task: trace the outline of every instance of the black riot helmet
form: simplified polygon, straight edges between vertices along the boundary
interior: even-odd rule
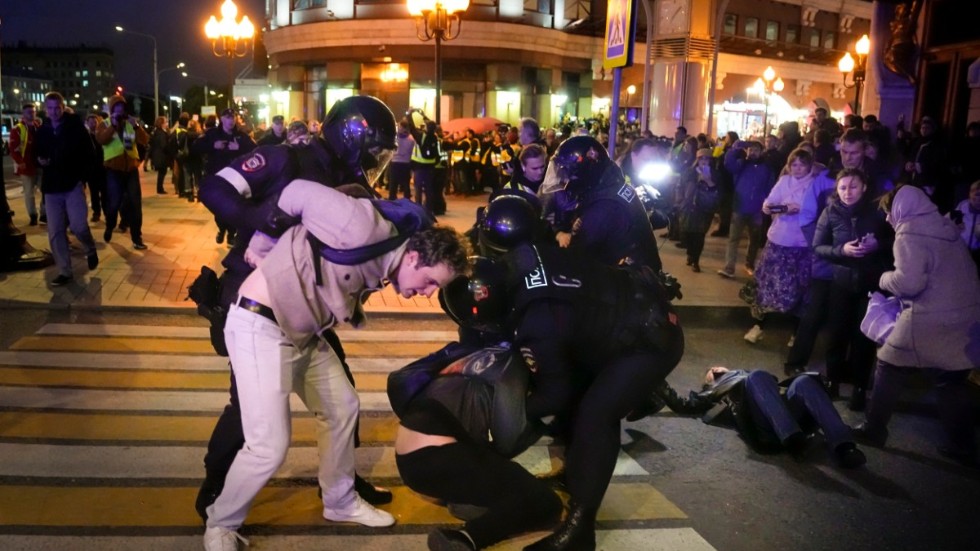
[[[483,257],[472,257],[471,262],[473,268],[470,276],[458,276],[439,292],[439,301],[443,310],[460,326],[480,331],[497,332],[503,331],[509,310],[503,267],[492,259]]]
[[[480,248],[483,255],[496,257],[508,251],[517,245],[533,241],[539,224],[538,213],[529,201],[520,195],[512,194],[504,194],[495,198],[490,202],[478,227]]]
[[[555,154],[553,159],[559,180],[564,184],[564,189],[574,194],[580,193],[590,189],[598,184],[603,173],[611,161],[606,150],[596,139],[589,136],[575,136],[564,141],[559,147]]]
[[[347,97],[335,103],[328,113],[320,128],[320,138],[325,141],[344,166],[345,170],[344,182],[355,181],[372,188],[383,173],[395,148],[396,125],[394,115],[384,103],[375,97],[362,95]]]

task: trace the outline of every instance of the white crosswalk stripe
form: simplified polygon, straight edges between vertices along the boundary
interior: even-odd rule
[[[51,340],[35,340],[30,349],[0,351],[0,376],[10,376],[0,381],[0,425],[37,424],[36,432],[0,433],[0,550],[76,549],[81,551],[128,549],[170,550],[200,548],[200,529],[191,510],[190,520],[108,528],[99,525],[45,524],[40,519],[9,532],[3,520],[3,497],[14,490],[4,485],[22,485],[27,492],[57,491],[50,487],[96,492],[138,491],[144,484],[158,492],[169,487],[191,497],[203,473],[205,427],[229,401],[227,391],[214,388],[228,372],[227,360],[210,353],[189,353],[185,350],[205,350],[198,344],[184,346],[181,353],[129,350],[113,352],[74,352],[57,349],[58,335],[78,339],[170,339],[184,343],[208,339],[207,328],[85,324],[48,324],[35,333]],[[613,551],[637,549],[699,551],[713,548],[684,522],[684,514],[642,480],[650,474],[628,454],[621,451],[613,477],[622,497],[639,490],[645,498],[617,510],[665,507],[672,511],[660,516],[622,517],[615,529],[598,531],[598,548]],[[425,549],[426,533],[431,525],[418,520],[404,524],[397,533],[345,532],[343,527],[278,524],[265,526],[259,535],[249,535],[252,549],[318,549],[406,550]],[[390,427],[391,409],[383,388],[383,376],[416,358],[387,356],[379,351],[397,352],[399,342],[441,344],[456,339],[454,331],[345,331],[338,332],[342,342],[362,343],[380,357],[348,357],[352,370],[376,387],[359,389],[362,412]],[[270,484],[272,488],[306,488],[304,496],[311,497],[318,463],[316,446],[302,440],[288,451],[287,459]],[[365,477],[400,485],[392,441],[373,441],[355,450],[357,471]],[[197,426],[199,431],[184,439],[181,433],[158,439],[147,433],[143,441],[111,436],[121,423],[113,419],[151,419]],[[45,438],[43,426],[45,416],[78,421],[95,415],[103,420],[100,430],[76,439]],[[550,439],[544,439],[515,459],[532,473],[545,475],[555,467]],[[121,373],[120,390],[72,384],[84,377],[113,377],[113,372]],[[181,372],[205,380],[194,389],[152,388],[157,380],[180,381]],[[491,548],[499,551],[520,549],[542,536],[537,532]],[[297,419],[308,419],[309,413],[295,395],[289,404]],[[44,384],[25,382],[25,374],[50,375]],[[189,504],[169,507],[188,516]],[[139,428],[127,427],[118,434],[134,435]],[[663,504],[652,507],[650,495]]]

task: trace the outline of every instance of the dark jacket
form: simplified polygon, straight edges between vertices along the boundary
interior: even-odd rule
[[[878,289],[878,279],[892,264],[891,252],[894,235],[883,214],[866,195],[853,207],[846,206],[835,196],[819,218],[812,243],[815,254],[832,263],[833,283],[852,292],[863,293]],[[879,244],[878,251],[860,258],[845,256],[842,250],[845,244],[860,238],[870,233],[874,235]]]
[[[540,437],[540,423],[528,419],[525,409],[525,399],[528,389],[529,373],[518,353],[502,348],[475,349],[469,346],[453,342],[440,350],[391,373],[388,377],[387,391],[393,410],[406,427],[428,434],[442,433],[485,446],[506,457],[513,457],[524,451]],[[441,370],[457,360],[463,364],[461,374],[441,375]],[[421,417],[415,415],[423,411],[429,414]]]
[[[250,136],[236,127],[230,134],[225,132],[220,125],[206,131],[202,136],[191,145],[192,151],[205,157],[205,175],[213,175],[230,164],[232,160],[245,155],[255,149],[256,144]],[[232,150],[227,145],[232,142],[237,143],[238,149]],[[219,142],[223,144],[219,150],[215,146]]]
[[[154,168],[158,171],[169,167],[173,160],[168,154],[167,148],[170,135],[168,132],[159,127],[155,127],[150,137],[149,148],[149,156]]]
[[[782,450],[782,444],[768,435],[767,431],[761,431],[756,428],[756,422],[751,414],[745,384],[751,372],[743,370],[731,370],[715,380],[713,384],[698,392],[692,390],[686,398],[682,397],[665,381],[655,389],[655,393],[673,412],[686,415],[702,415],[702,421],[707,424],[735,428],[751,447],[761,453],[775,453]],[[786,388],[796,377],[805,376],[820,377],[814,373],[803,373],[777,383],[782,388]]]
[[[91,138],[80,117],[71,113],[64,113],[57,129],[53,126],[50,119],[45,120],[38,132],[34,154],[35,161],[42,170],[42,193],[62,193],[71,191],[77,184],[88,179],[95,152]],[[40,160],[48,160],[46,165],[41,165]]]
[[[735,193],[734,198],[733,211],[741,215],[762,217],[762,205],[775,183],[775,175],[763,158],[748,159],[744,150],[732,148],[725,155],[725,168],[733,175]]]
[[[616,266],[625,258],[634,264],[646,265],[659,272],[663,267],[648,216],[633,187],[625,181],[622,171],[615,163],[610,162],[602,175],[598,184],[577,196],[578,203],[577,218],[580,224],[573,234],[569,248],[580,250],[607,265]]]
[[[711,186],[699,178],[696,170],[692,168],[687,170],[682,177],[682,185],[683,195],[681,199],[679,208],[680,214],[679,219],[681,231],[688,232],[703,233],[707,232],[711,225],[720,200],[720,192],[717,185]]]

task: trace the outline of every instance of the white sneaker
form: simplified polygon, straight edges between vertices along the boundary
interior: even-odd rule
[[[763,331],[759,325],[755,325],[742,337],[748,342],[754,344],[761,340],[763,336]]]
[[[222,527],[208,527],[204,535],[204,549],[207,551],[240,551],[239,542],[243,543],[245,546],[249,546],[249,541],[233,530]]]
[[[347,508],[343,509],[334,509],[324,508],[323,513],[324,518],[331,521],[340,522],[351,522],[360,524],[371,527],[386,527],[395,524],[395,518],[390,514],[385,511],[374,507],[365,501],[359,496],[355,494],[355,500],[353,504]]]

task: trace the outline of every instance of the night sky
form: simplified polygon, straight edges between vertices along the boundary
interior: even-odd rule
[[[0,0],[0,43],[7,47],[24,40],[28,45],[50,47],[79,45],[108,47],[115,52],[116,79],[126,87],[152,95],[153,86],[152,63],[152,42],[148,38],[115,31],[115,25],[155,36],[157,40],[159,70],[171,67],[182,61],[188,65],[185,70],[192,75],[207,78],[215,84],[225,84],[227,80],[227,62],[214,56],[203,29],[208,17],[213,14],[220,19],[220,0]],[[177,70],[164,72],[160,77],[160,94],[177,93],[203,82],[199,79],[184,79]],[[247,14],[258,30],[265,25],[264,0],[234,0],[239,8],[239,17]],[[236,62],[235,73],[241,71],[251,58],[247,57]]]

